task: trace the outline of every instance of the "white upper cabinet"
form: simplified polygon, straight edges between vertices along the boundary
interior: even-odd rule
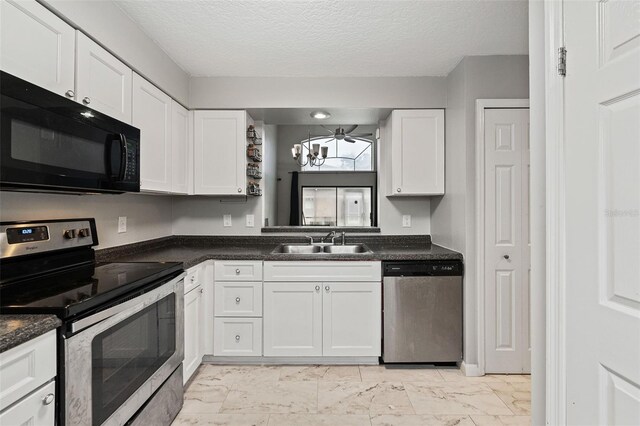
[[[419,196],[440,195],[444,194],[444,109],[432,109],[430,110],[394,110],[387,121],[388,132],[381,144],[390,144],[390,146],[381,146],[382,151],[387,153],[383,161],[387,160],[387,196]]]
[[[131,123],[132,105],[132,70],[103,48],[82,33],[77,30],[76,69],[76,100],[91,108],[104,113],[112,117],[127,123]]]
[[[172,122],[171,123],[171,147],[172,153],[171,157],[172,165],[171,175],[172,177],[171,192],[178,194],[187,194],[191,193],[193,171],[190,162],[192,156],[190,138],[190,112],[176,102],[172,100],[171,105]]]
[[[140,142],[141,150],[141,191],[171,192],[172,186],[171,173],[172,169],[171,124],[171,113],[172,101],[169,96],[143,78],[134,73],[133,78],[133,125],[141,130]]]
[[[209,195],[246,195],[246,132],[248,125],[253,123],[251,119],[245,111],[214,111],[194,111],[194,194]]]
[[[74,73],[75,33],[74,29],[34,0],[27,1],[1,0],[0,5],[0,65],[2,70],[63,96],[74,98]]]

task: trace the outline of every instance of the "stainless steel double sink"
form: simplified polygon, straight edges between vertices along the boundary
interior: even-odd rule
[[[366,245],[362,244],[336,245],[330,244],[281,244],[271,253],[276,254],[355,254],[362,254],[373,253]]]

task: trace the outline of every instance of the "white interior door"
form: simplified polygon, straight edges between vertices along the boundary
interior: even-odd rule
[[[484,142],[485,152],[485,362],[485,373],[530,373],[529,288],[530,274],[529,203],[529,109],[486,109]]]
[[[566,407],[567,425],[640,425],[640,1],[581,1],[564,1],[564,33],[567,52],[567,74],[564,80],[564,228],[560,231],[566,247],[558,262],[564,271],[565,293],[565,320],[566,380]]]

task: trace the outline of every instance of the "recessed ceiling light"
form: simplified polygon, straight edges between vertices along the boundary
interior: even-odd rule
[[[332,115],[328,112],[324,111],[315,111],[310,114],[310,115],[312,118],[319,119],[325,119],[330,117]]]

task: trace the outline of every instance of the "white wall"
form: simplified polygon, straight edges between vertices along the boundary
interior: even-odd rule
[[[63,17],[75,27],[79,28],[128,65],[185,106],[189,106],[189,76],[113,2],[109,1],[87,0],[40,0],[44,5]]]
[[[529,95],[529,71],[528,56],[487,56],[465,57],[447,78],[446,153],[445,166],[447,177],[446,195],[440,199],[434,199],[431,218],[432,236],[434,242],[462,252],[465,260],[464,297],[464,360],[466,365],[476,365],[478,361],[477,322],[477,304],[475,250],[476,217],[475,194],[476,180],[475,159],[475,104],[477,99],[527,99]]]
[[[237,77],[199,77],[191,79],[190,107],[196,109],[205,109],[290,108],[294,107],[309,108],[442,108],[446,101],[446,82],[444,77],[411,77],[321,78],[290,78],[268,77],[263,78]]]
[[[86,218],[94,217],[96,221],[99,240],[99,248],[104,248],[172,235],[172,211],[171,198],[166,196],[134,194],[100,195],[68,195],[12,192],[1,192],[0,197],[0,221],[51,219]],[[127,232],[121,234],[117,233],[119,216],[127,216]]]
[[[224,198],[204,196],[174,196],[173,201],[173,235],[260,235],[262,223],[262,197],[249,196],[245,197],[232,197]],[[223,218],[224,214],[230,214],[232,218],[232,227],[223,227]],[[254,214],[254,227],[250,228],[245,226],[247,214]]]

